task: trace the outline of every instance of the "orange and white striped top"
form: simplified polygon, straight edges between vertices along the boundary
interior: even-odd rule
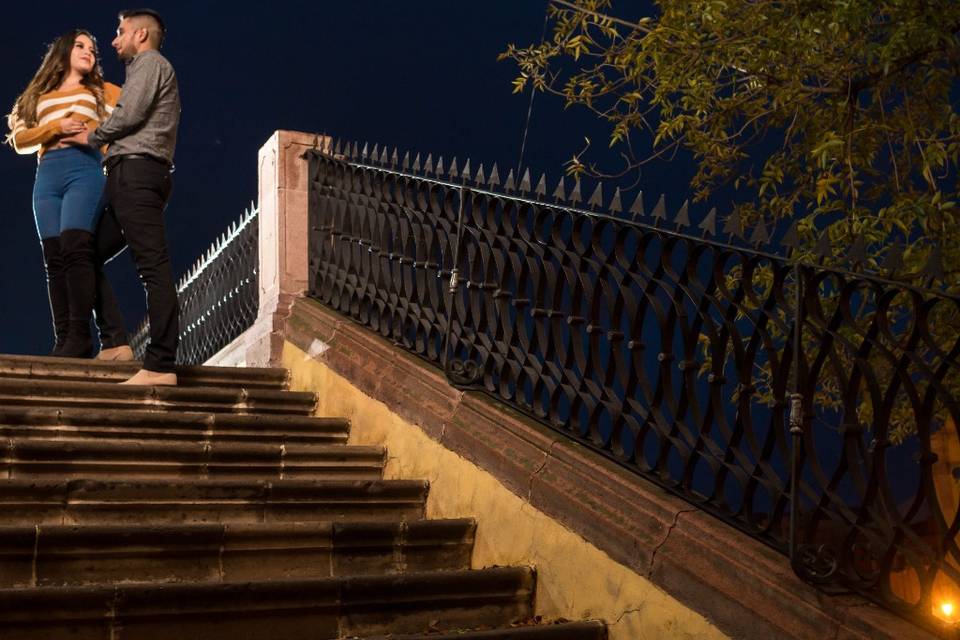
[[[56,144],[62,134],[61,121],[66,118],[73,118],[87,123],[91,132],[101,122],[97,112],[95,96],[84,86],[66,90],[49,92],[40,96],[37,105],[37,125],[28,129],[23,120],[15,116],[13,122],[13,139],[15,150],[20,154],[31,154],[37,152],[41,155],[50,147]],[[119,99],[121,88],[111,83],[104,83],[104,102],[107,115],[111,114]]]

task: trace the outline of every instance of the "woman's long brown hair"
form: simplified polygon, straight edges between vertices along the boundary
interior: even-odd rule
[[[104,84],[96,39],[88,30],[76,29],[61,36],[49,45],[41,65],[24,91],[17,99],[8,118],[8,126],[13,129],[15,119],[19,119],[28,127],[35,127],[38,121],[37,112],[37,104],[41,96],[58,88],[70,71],[70,57],[78,35],[83,35],[89,38],[93,43],[95,58],[93,69],[83,77],[81,82],[96,98],[97,112],[102,120],[106,115],[104,103]]]

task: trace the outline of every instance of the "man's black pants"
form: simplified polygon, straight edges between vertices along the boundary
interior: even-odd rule
[[[106,208],[98,225],[96,236],[98,290],[97,309],[101,321],[110,327],[109,332],[122,332],[123,320],[103,271],[103,265],[129,246],[140,279],[146,290],[148,319],[150,323],[150,340],[144,357],[143,368],[158,372],[173,372],[178,344],[179,322],[177,295],[170,262],[163,212],[172,190],[172,177],[167,164],[147,158],[121,158],[107,159],[108,174],[104,195]]]

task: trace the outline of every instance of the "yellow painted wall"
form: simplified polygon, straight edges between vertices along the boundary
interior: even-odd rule
[[[346,380],[289,342],[284,345],[283,366],[291,370],[291,389],[316,391],[319,395],[318,415],[348,417],[352,425],[350,443],[385,445],[389,456],[385,477],[389,479],[429,479],[428,518],[475,518],[479,524],[473,560],[474,569],[497,565],[531,565],[538,570],[536,613],[547,619],[603,619],[608,623],[612,640],[681,640],[726,638],[716,627],[641,576],[611,559],[608,555],[512,493],[492,475],[431,439],[420,429],[390,412],[386,405],[364,394]]]

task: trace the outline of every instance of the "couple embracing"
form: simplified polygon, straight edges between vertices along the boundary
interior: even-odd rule
[[[126,66],[126,79],[122,89],[103,80],[95,37],[85,29],[68,32],[51,44],[37,73],[16,101],[8,120],[11,132],[8,139],[19,154],[38,154],[38,165],[33,193],[33,209],[42,247],[55,334],[54,356],[86,358],[93,356],[94,343],[90,327],[91,315],[96,320],[100,345],[98,359],[133,360],[122,316],[102,266],[129,246],[147,297],[150,338],[141,370],[123,384],[148,385],[176,385],[175,360],[178,341],[178,307],[162,215],[172,189],[172,163],[180,112],[178,85],[172,66],[160,52],[166,32],[161,16],[149,9],[123,11],[112,46]]]

